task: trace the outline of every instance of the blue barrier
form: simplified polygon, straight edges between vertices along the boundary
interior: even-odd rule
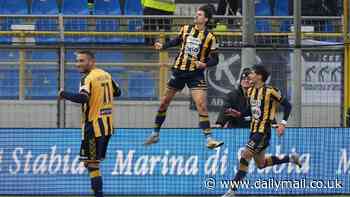
[[[247,140],[249,132],[243,129],[232,130],[228,129],[214,131],[215,137],[225,140],[225,144],[222,148],[215,150],[210,150],[205,147],[205,139],[199,129],[163,129],[159,143],[147,148],[143,147],[143,141],[152,129],[116,129],[116,133],[112,138],[109,146],[107,159],[102,166],[105,193],[109,195],[219,195],[227,190],[219,182],[231,178],[238,162],[237,152],[243,147]],[[90,194],[90,185],[87,171],[79,164],[77,156],[80,144],[80,129],[0,129],[0,183],[0,194],[49,195],[81,195]],[[271,194],[276,195],[287,194],[291,195],[300,194],[339,194],[350,193],[350,129],[322,128],[288,128],[283,138],[277,138],[274,133],[267,153],[279,154],[297,151],[305,161],[303,168],[298,170],[293,164],[285,164],[260,170],[251,164],[247,180],[255,184],[260,181],[260,186],[256,188],[238,189],[239,194]],[[299,187],[292,189],[284,188],[268,187],[270,181],[282,180],[299,181]],[[313,186],[333,186],[335,188],[311,188],[311,181],[322,181]],[[215,180],[215,188],[208,190],[203,183]],[[264,187],[263,181],[268,181]],[[305,188],[302,186],[305,179]],[[336,188],[339,184],[342,188]]]

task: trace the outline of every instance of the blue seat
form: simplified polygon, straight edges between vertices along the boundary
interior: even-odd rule
[[[21,14],[28,14],[28,7],[27,0],[1,0],[0,3],[0,14],[20,15]]]
[[[6,45],[11,44],[12,40],[12,37],[10,36],[0,36],[0,44],[8,44]],[[6,31],[4,30],[3,30],[0,28],[1,31]]]
[[[293,22],[289,20],[283,20],[282,22],[281,20],[280,28],[280,32],[291,32],[291,27]]]
[[[135,71],[130,71],[128,75],[128,97],[132,99],[132,98],[143,99],[152,99],[156,98],[156,85],[153,74],[151,72]]]
[[[334,23],[333,25],[332,21],[326,21],[324,25],[323,31],[329,33],[335,33],[336,31],[334,27]]]
[[[1,88],[0,95],[0,99],[17,99],[19,94],[19,74],[17,69],[0,69],[0,90]]]
[[[32,0],[31,14],[33,14],[40,15],[38,14],[45,15],[55,15],[59,13],[57,2],[57,0]]]
[[[142,7],[141,2],[140,0],[126,0],[125,3],[124,7],[124,11],[125,15],[143,15],[143,11]],[[142,31],[143,29],[143,20],[141,19],[129,19],[128,24],[128,30],[129,32],[133,32]],[[133,37],[125,38],[125,43],[136,44],[140,44],[144,43],[144,39],[143,37],[135,36],[131,36]]]
[[[59,12],[57,2],[56,0],[32,0],[31,14],[38,15],[57,15]],[[36,29],[36,30],[41,31],[58,31],[58,21],[57,19],[49,18],[40,18],[42,19],[37,19],[35,23]],[[38,36],[35,38],[37,43],[55,43],[59,41],[59,37],[57,36]]]
[[[121,52],[117,51],[107,51],[99,50],[101,51],[96,51],[95,55],[97,63],[98,62],[123,62],[123,54]]]
[[[33,99],[53,99],[57,98],[58,84],[58,70],[56,69],[46,69],[37,68],[33,69],[28,69],[30,70],[31,78],[31,84],[30,81],[26,88],[25,93],[26,98]]]
[[[28,5],[26,0],[1,0],[0,3],[0,15],[7,15],[24,14],[28,14]],[[0,25],[1,32],[2,31],[10,31],[11,29],[11,25],[16,24],[23,24],[25,20],[21,19],[12,18],[8,18],[5,20],[1,20]],[[11,43],[12,41],[12,36],[0,36],[0,43],[7,44]]]
[[[128,88],[127,90],[128,82],[128,71],[126,68],[120,67],[110,67],[104,69],[111,74],[113,80],[117,82],[119,85],[122,91],[121,99],[122,98],[127,98],[128,96]]]
[[[277,16],[288,16],[289,14],[289,2],[285,0],[277,0],[276,2],[275,0],[274,11],[274,15]]]
[[[76,58],[75,54],[75,50],[66,50],[65,53],[65,60],[69,62],[75,62]]]
[[[125,0],[124,11],[125,15],[143,15],[143,11],[142,7],[141,2],[140,0]]]
[[[257,16],[272,16],[272,10],[270,5],[268,1],[270,0],[260,0],[255,6],[256,17]],[[272,31],[271,26],[268,20],[257,20],[256,23],[256,32],[270,32]]]
[[[72,92],[78,92],[79,90],[81,75],[78,70],[73,68],[70,68],[65,70],[65,90]]]
[[[58,55],[57,51],[43,50],[30,50],[32,51],[28,51],[27,54],[28,59],[35,61],[51,61],[58,62]]]
[[[94,8],[93,13],[95,15],[121,15],[121,12],[119,0],[95,0]]]
[[[11,28],[12,25],[17,24],[23,24],[23,20],[16,18],[7,18],[4,20],[0,20],[0,27],[1,31],[12,31]],[[4,44],[8,44],[12,43],[12,36],[4,35],[6,36],[0,36],[0,43]],[[0,14],[4,14],[2,13],[0,12]]]
[[[96,31],[99,32],[116,32],[120,30],[119,27],[119,23],[117,20],[113,19],[97,19],[96,22]],[[95,38],[95,42],[102,43],[122,43],[123,39],[123,37],[119,36],[99,36]]]
[[[335,21],[325,21],[325,22],[321,30],[321,32],[334,33],[336,32],[336,30],[333,22]],[[340,42],[342,41],[335,37],[326,37],[322,38],[319,38],[320,40],[328,42],[332,42],[337,43],[335,42]]]
[[[11,44],[12,40],[12,37],[7,35],[3,35],[1,36],[0,37],[0,44]],[[0,31],[8,31],[11,29],[9,28],[8,27],[8,21],[4,20],[0,20]]]
[[[0,61],[17,61],[19,58],[19,54],[18,50],[0,50]]]
[[[88,2],[88,0],[62,0],[62,13],[68,15],[89,15]]]
[[[96,15],[121,15],[121,12],[119,0],[96,0],[95,3],[93,14]],[[119,31],[119,21],[118,21],[114,19],[97,19],[96,22],[96,31],[99,32],[114,32]],[[112,36],[100,36],[96,37],[95,41],[99,43],[119,43],[123,40],[122,37]]]
[[[88,0],[62,0],[62,13],[65,15],[89,15],[88,2]],[[68,18],[70,19],[65,18],[64,23],[65,32],[66,31],[80,32],[78,31],[87,32],[88,30],[88,23],[87,19],[79,18]],[[91,42],[91,38],[87,36],[65,36],[65,42],[80,43],[84,43]]]
[[[289,2],[284,0],[277,0],[276,2],[275,0],[274,15],[277,16],[288,16],[289,14]],[[282,32],[290,32],[290,29],[292,22],[291,20],[283,20],[281,21],[280,30]]]
[[[68,31],[75,32],[87,32],[88,30],[88,21],[85,19],[75,19],[71,18],[73,19],[65,19],[64,26],[66,32],[70,32]],[[65,36],[64,42],[78,43],[87,43],[91,41],[91,38],[88,36]]]

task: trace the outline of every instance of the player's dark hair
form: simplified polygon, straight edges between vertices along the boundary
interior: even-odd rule
[[[95,55],[92,51],[86,50],[80,50],[75,53],[77,54],[84,54],[88,56],[90,57],[88,58],[95,59]]]
[[[206,24],[207,25],[209,24],[213,16],[213,13],[215,13],[215,8],[214,6],[210,4],[205,4],[207,5],[204,5],[198,8],[198,10],[203,11],[206,18],[208,18],[208,20]]]
[[[249,68],[244,68],[242,71],[241,75],[240,76],[240,81],[241,81],[249,76],[249,75],[251,71],[251,69]]]
[[[253,71],[258,75],[262,76],[262,81],[265,82],[266,82],[266,81],[268,78],[270,74],[266,69],[264,66],[258,65],[254,65],[252,68]]]

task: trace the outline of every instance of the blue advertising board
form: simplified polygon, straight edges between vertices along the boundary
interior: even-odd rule
[[[206,149],[206,141],[200,129],[162,129],[161,134],[161,139],[158,143],[148,147],[143,146],[143,142],[152,130],[148,129],[117,129],[110,142],[106,159],[101,165],[105,193],[112,195],[219,195],[224,193],[236,170],[240,153],[243,149],[248,138],[249,131],[244,129],[232,129],[214,130],[214,136],[225,141],[223,146],[215,150]],[[91,194],[90,187],[90,182],[87,171],[79,161],[79,152],[81,136],[81,129],[0,129],[0,194],[29,195],[80,195]],[[279,138],[273,132],[267,154],[278,155],[289,154],[293,152],[299,153],[303,162],[303,167],[299,168],[292,164],[284,164],[259,170],[252,160],[246,180],[237,192],[241,194],[339,194],[350,193],[350,130],[339,128],[288,128],[284,136]]]

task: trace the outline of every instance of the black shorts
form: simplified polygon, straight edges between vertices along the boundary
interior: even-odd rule
[[[80,160],[83,161],[100,161],[104,160],[106,156],[107,148],[109,142],[110,136],[105,136],[95,137],[93,128],[92,123],[86,123],[84,129],[84,135],[83,139],[81,143],[80,154]]]
[[[250,134],[249,140],[247,144],[246,143],[246,147],[252,151],[257,154],[261,152],[266,149],[269,145],[271,136],[271,132],[270,131],[263,133],[255,132]]]
[[[207,85],[205,79],[204,72],[203,70],[193,71],[184,71],[173,69],[172,72],[170,79],[168,82],[168,88],[173,89],[180,91],[187,85],[188,88],[193,89],[207,89]]]

